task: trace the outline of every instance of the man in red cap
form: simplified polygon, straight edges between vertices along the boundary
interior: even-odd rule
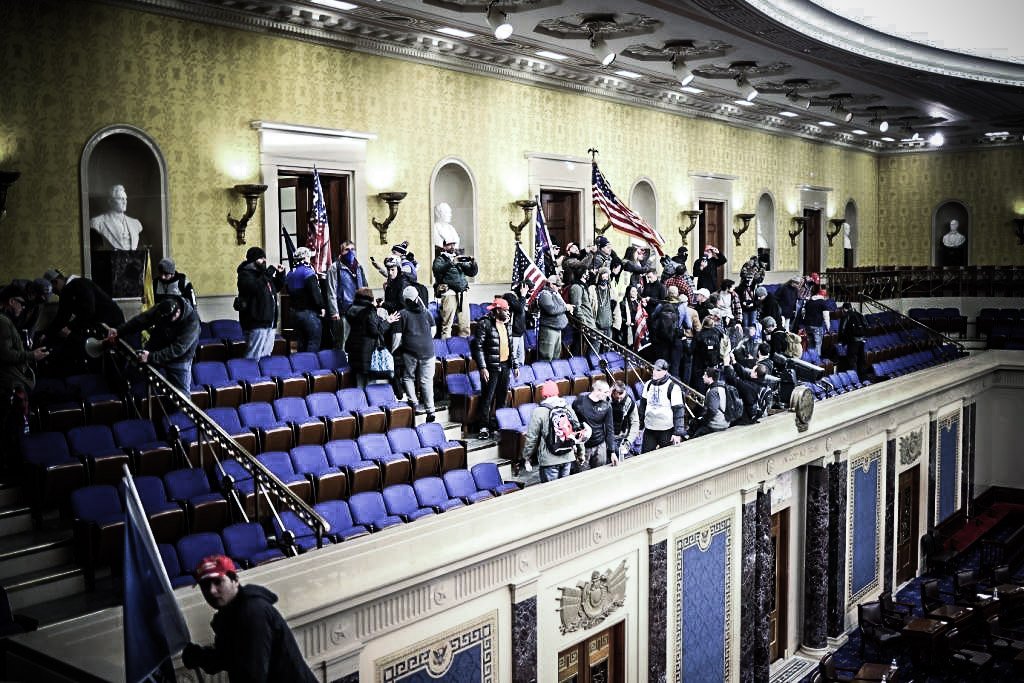
[[[696,288],[704,288],[711,292],[718,291],[718,269],[726,263],[726,259],[717,247],[708,244],[699,258],[693,263],[692,274]]]
[[[479,435],[480,440],[491,438],[492,418],[492,404],[494,411],[503,407],[511,373],[518,376],[519,367],[518,361],[512,351],[508,301],[499,295],[488,308],[489,313],[478,321],[477,334],[471,341],[471,351],[479,369],[482,386],[480,407],[481,425]]]
[[[317,679],[306,663],[287,623],[274,606],[278,596],[260,585],[240,585],[234,563],[228,556],[214,555],[203,559],[195,569],[194,575],[208,604],[218,612],[210,623],[215,635],[213,647],[203,647],[191,642],[182,652],[182,663],[188,669],[201,668],[211,675],[225,670],[231,683],[248,682],[292,681],[315,683]]]

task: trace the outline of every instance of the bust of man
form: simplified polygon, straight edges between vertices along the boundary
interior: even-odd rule
[[[111,188],[108,199],[109,211],[94,217],[90,221],[90,229],[103,239],[100,244],[94,244],[93,248],[108,250],[134,250],[138,248],[140,235],[143,229],[141,222],[126,215],[127,201],[127,195],[123,185],[118,184]]]
[[[847,222],[842,222],[843,238],[843,245],[844,249],[852,249],[851,225]]]
[[[434,210],[433,243],[435,247],[442,249],[446,243],[454,243],[457,252],[461,244],[460,236],[458,232],[451,223],[452,217],[452,210],[449,204],[442,202],[436,205]]]
[[[945,247],[954,248],[958,248],[963,246],[967,238],[963,234],[959,232],[959,224],[958,220],[954,219],[950,221],[948,231],[942,238],[942,242]]]

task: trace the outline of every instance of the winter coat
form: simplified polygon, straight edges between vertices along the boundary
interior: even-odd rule
[[[557,330],[561,330],[565,328],[568,323],[568,319],[566,315],[567,310],[564,301],[558,292],[550,288],[546,288],[538,295],[538,307],[540,312],[539,323],[540,327],[545,327]]]
[[[28,391],[34,387],[34,374],[29,364],[33,353],[25,349],[20,332],[10,317],[0,312],[0,400],[6,400],[9,396],[11,391],[17,388],[22,388]]]
[[[263,264],[245,261],[237,267],[237,279],[239,323],[244,330],[271,328],[276,325],[278,312],[277,292],[281,290],[284,284],[284,277],[276,268],[268,268]]]
[[[594,285],[593,290],[596,301],[594,307],[595,326],[600,330],[606,330],[612,327],[613,323],[611,289],[609,284],[599,284]]]
[[[405,301],[400,320],[392,325],[392,331],[401,335],[399,350],[403,353],[407,353],[421,360],[429,359],[435,357],[432,328],[433,324],[433,318],[420,301]]]
[[[328,296],[327,306],[330,316],[343,315],[354,300],[356,290],[368,286],[364,271],[357,262],[350,267],[339,258],[333,261],[327,272]]]
[[[178,295],[184,297],[195,309],[197,306],[197,300],[194,288],[192,284],[184,273],[176,271],[172,280],[166,281],[159,277],[154,279],[154,298],[155,302],[160,302],[169,295]]]
[[[114,328],[125,321],[123,312],[110,296],[91,280],[82,277],[70,276],[59,294],[59,305],[57,313],[47,329],[46,336],[53,338],[62,328],[67,327],[74,332],[85,333],[89,328],[99,327],[101,322]]]
[[[429,300],[429,293],[426,287],[413,279],[405,272],[399,271],[398,276],[392,280],[388,280],[385,284],[384,291],[384,302],[383,307],[390,313],[402,310],[404,306],[403,292],[406,287],[411,286],[415,287],[421,300],[425,302]]]
[[[301,263],[291,270],[285,278],[285,282],[289,296],[289,303],[292,310],[310,310],[318,314],[325,308],[318,277],[313,269],[309,264]]]
[[[345,348],[350,365],[355,373],[364,373],[368,371],[371,357],[377,346],[383,342],[383,336],[389,326],[386,320],[380,317],[374,304],[370,298],[357,295],[355,301],[345,314],[350,324],[350,334],[346,341]]]
[[[191,361],[197,348],[200,334],[200,321],[197,311],[183,297],[175,296],[183,311],[177,320],[170,320],[163,316],[159,304],[144,311],[117,328],[118,335],[124,337],[148,329],[152,331],[146,348],[149,352],[149,363],[157,365],[173,365]]]
[[[614,432],[613,415],[610,400],[606,400],[595,402],[589,398],[589,394],[582,394],[573,402],[573,408],[582,424],[589,424],[592,430],[591,435],[585,443],[586,447],[595,447],[605,442],[608,454],[614,452]]]
[[[474,277],[478,272],[478,265],[475,260],[458,260],[462,257],[450,255],[446,252],[441,252],[434,260],[432,267],[435,283],[447,285],[450,290],[457,292],[466,292],[470,286],[466,277]]]
[[[795,315],[798,295],[798,289],[788,284],[784,284],[777,289],[775,296],[778,302],[783,316],[789,320],[793,319]]]
[[[710,257],[705,261],[702,257],[695,260],[692,270],[692,275],[696,283],[697,288],[705,288],[710,292],[718,291],[718,268],[727,262],[726,258],[720,254]]]
[[[523,452],[523,457],[528,461],[536,454],[539,466],[557,465],[571,463],[575,458],[573,450],[563,454],[556,454],[547,449],[546,436],[550,427],[550,412],[553,407],[566,407],[564,398],[556,396],[544,399],[532,412],[526,433]],[[578,430],[582,427],[579,419],[572,409],[568,409],[568,416],[573,425],[574,430]]]
[[[278,597],[266,588],[256,585],[244,585],[239,587],[236,597],[226,606],[218,611],[210,623],[215,636],[213,647],[198,648],[196,658],[200,667],[210,675],[226,670],[230,683],[286,681],[300,683],[314,683],[318,680],[308,666],[286,621],[274,606]]]
[[[722,381],[715,381],[708,389],[705,395],[704,409],[701,419],[701,423],[716,431],[723,430],[730,426],[728,421],[725,416],[725,403],[722,399],[726,395],[725,386]]]
[[[509,313],[511,317],[511,328],[510,335],[514,337],[519,337],[524,336],[527,325],[526,301],[520,297],[515,293],[509,292],[502,296],[509,304]]]
[[[476,334],[470,341],[471,353],[479,368],[495,368],[500,366],[500,340],[497,323],[492,313],[478,320]],[[513,369],[517,369],[519,366],[511,347],[511,330],[506,321],[506,329],[508,333],[508,362]]]
[[[586,286],[578,282],[570,286],[569,293],[570,303],[573,307],[573,314],[583,326],[595,328],[595,313]]]

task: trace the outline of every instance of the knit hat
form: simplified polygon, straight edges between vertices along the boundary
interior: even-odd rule
[[[46,281],[52,282],[57,279],[64,276],[59,269],[48,269],[42,276]]]
[[[403,257],[407,255],[408,251],[408,241],[404,241],[391,247],[391,252]]]
[[[767,331],[772,330],[776,328],[776,322],[772,316],[766,316],[761,319],[762,328]]]
[[[541,392],[542,398],[547,398],[559,396],[558,386],[553,380],[548,380],[543,383]]]
[[[755,297],[759,299],[766,297],[768,293],[766,288],[762,286],[758,286],[755,290]]]
[[[176,264],[172,259],[168,258],[162,258],[158,263],[158,271],[163,274],[167,274],[170,275],[176,273]]]
[[[263,258],[266,258],[266,252],[262,248],[257,246],[253,246],[248,249],[246,253],[246,261],[251,263]]]
[[[232,559],[223,555],[214,555],[203,558],[194,570],[193,574],[197,582],[209,579],[214,579],[223,577],[229,573],[237,573],[237,568]]]
[[[293,256],[296,262],[300,263],[307,262],[312,258],[313,254],[312,250],[306,247],[299,247],[294,251]]]
[[[409,301],[415,301],[419,298],[419,293],[415,286],[410,285],[405,287],[402,291],[402,296],[404,300]]]

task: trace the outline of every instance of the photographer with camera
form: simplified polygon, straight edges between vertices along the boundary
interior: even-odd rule
[[[697,288],[707,289],[710,293],[718,290],[718,268],[724,265],[727,261],[718,248],[710,244],[705,246],[704,253],[693,263],[692,274]]]
[[[468,337],[470,333],[470,322],[465,294],[469,288],[468,277],[474,277],[478,272],[478,266],[473,257],[458,254],[456,250],[456,242],[447,238],[442,250],[435,259],[432,266],[435,285],[435,294],[440,300],[441,326],[441,337],[446,339],[452,336],[453,324],[457,325],[459,336]]]

